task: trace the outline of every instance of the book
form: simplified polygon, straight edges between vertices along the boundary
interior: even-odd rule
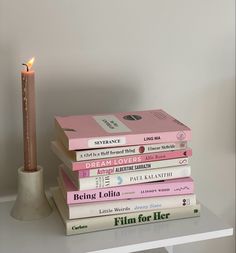
[[[124,213],[129,213],[133,212],[153,210],[178,207],[184,206],[183,207],[196,204],[196,195],[192,194],[190,195],[180,195],[172,196],[156,197],[135,199],[121,200],[110,201],[89,203],[81,204],[71,204],[67,206],[67,218],[72,219],[90,217],[109,215]]]
[[[123,173],[108,175],[91,177],[79,178],[76,172],[71,171],[68,167],[63,164],[59,166],[64,170],[64,171],[70,179],[79,190],[85,190],[101,188],[120,186],[124,185],[144,183],[165,180],[178,178],[189,177],[191,173],[191,169],[190,166],[184,166],[186,165],[179,166],[160,168],[155,169],[138,171]]]
[[[153,197],[174,195],[194,194],[194,184],[193,179],[189,177],[185,178],[177,179],[166,180],[159,182],[155,182],[123,186],[112,188],[94,189],[96,190],[79,191],[74,185],[62,169],[59,169],[58,183],[65,199],[66,203],[69,204],[84,203],[106,201],[119,200],[141,198]]]
[[[119,147],[105,148],[92,149],[84,150],[80,150],[70,151],[66,149],[66,151],[71,159],[77,161],[88,161],[98,159],[110,158],[115,157],[121,157],[133,155],[146,154],[154,153],[158,152],[171,151],[178,150],[187,149],[187,142],[185,141],[178,141],[180,142],[175,142],[163,143],[146,145],[126,146]]]
[[[147,111],[124,112],[109,114],[86,115],[59,117],[55,117],[55,127],[57,139],[61,141],[69,151],[70,150],[91,149],[112,147],[134,145],[140,145],[184,141],[190,140],[191,136],[191,130],[182,123],[162,110],[149,110]]]
[[[196,217],[200,216],[200,204],[192,205],[185,207],[170,208],[164,209],[160,209],[149,211],[142,211],[131,213],[119,214],[102,216],[98,217],[93,217],[69,220],[67,215],[66,204],[58,188],[55,188],[51,190],[52,192],[53,198],[56,205],[58,209],[66,228],[66,235],[69,235],[85,233],[101,230],[104,230],[118,228],[136,225],[146,224],[156,222],[166,221],[185,218]]]
[[[100,168],[118,166],[131,164],[148,163],[146,162],[166,160],[177,158],[184,158],[188,157],[192,155],[192,151],[190,148],[181,150],[158,152],[150,154],[145,154],[128,156],[111,158],[99,159],[88,161],[75,161],[66,150],[63,145],[58,142],[51,142],[51,147],[53,151],[61,161],[67,165],[70,168],[75,171],[80,170],[87,170],[89,169]],[[85,173],[81,173],[81,175],[86,175]]]
[[[109,174],[108,175],[120,173],[124,173],[134,171],[138,171],[150,169],[161,168],[166,167],[170,167],[182,165],[188,165],[189,161],[188,158],[176,158],[178,159],[163,160],[151,162],[133,164],[121,166],[108,167],[102,168],[92,169],[88,169],[76,171],[77,174],[78,172],[78,177],[81,178],[94,176],[105,175]]]

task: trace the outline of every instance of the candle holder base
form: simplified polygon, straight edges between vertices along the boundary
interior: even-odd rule
[[[52,209],[47,199],[44,191],[43,178],[43,167],[37,166],[38,171],[28,172],[24,171],[22,166],[18,170],[18,193],[17,198],[11,211],[11,216],[18,220],[22,220],[26,221],[35,220],[48,216],[52,211]]]

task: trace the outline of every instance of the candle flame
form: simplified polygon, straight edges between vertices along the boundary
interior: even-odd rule
[[[33,58],[29,60],[26,64],[28,68],[29,71],[31,69],[35,59],[33,56]]]

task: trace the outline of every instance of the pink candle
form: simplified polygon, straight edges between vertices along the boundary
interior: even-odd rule
[[[35,104],[35,84],[34,86],[35,80],[35,72],[31,70],[34,61],[34,57],[30,61],[25,64],[26,70],[21,72],[22,88],[22,98],[23,120],[23,127],[24,149],[24,170],[29,172],[37,170],[37,164],[36,131],[36,127]]]

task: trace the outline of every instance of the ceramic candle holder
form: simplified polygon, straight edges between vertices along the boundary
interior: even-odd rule
[[[18,170],[18,193],[17,198],[11,211],[11,216],[19,220],[35,220],[40,219],[47,216],[51,213],[52,209],[47,199],[44,191],[43,176],[43,168],[39,166],[36,168],[39,170],[32,172],[27,172],[23,170],[25,168],[21,167]]]

